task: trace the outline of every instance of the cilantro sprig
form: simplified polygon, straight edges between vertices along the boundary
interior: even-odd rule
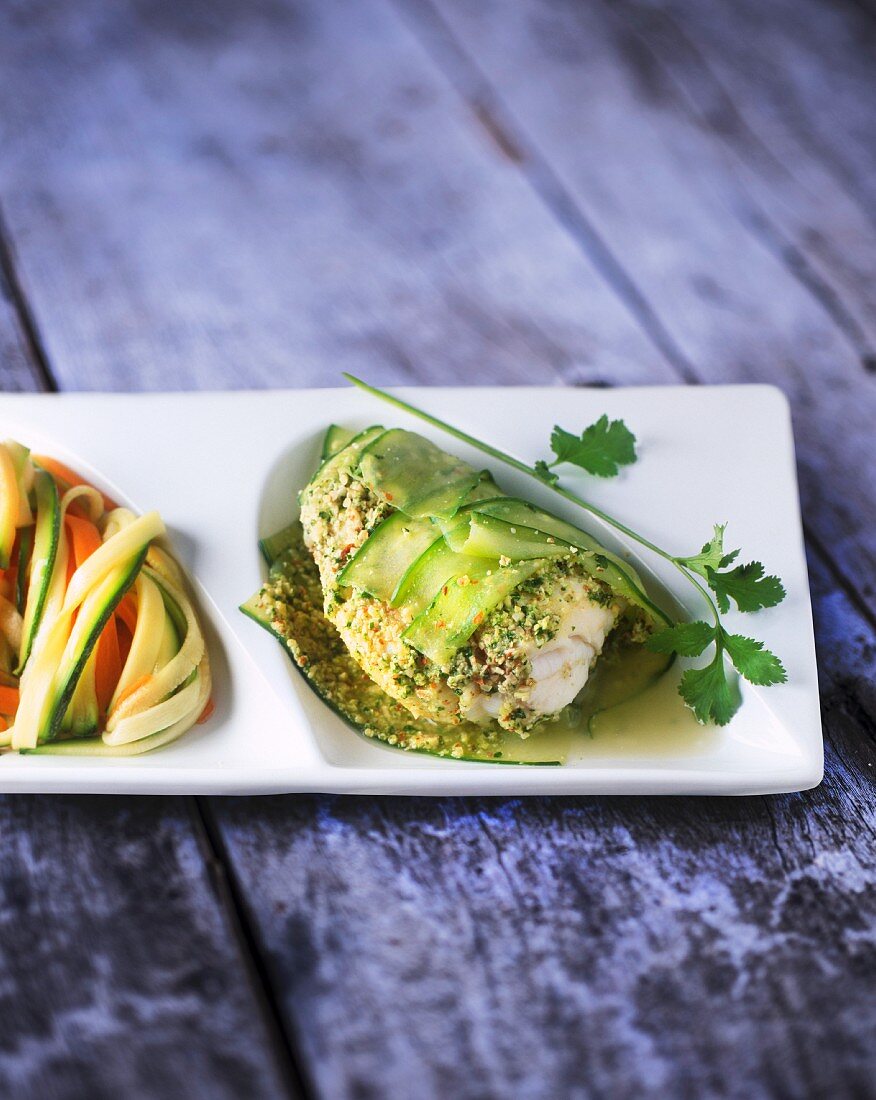
[[[609,421],[608,415],[602,415],[598,420],[583,430],[579,437],[558,426],[554,427],[549,443],[556,459],[548,464],[542,463],[549,470],[563,463],[573,464],[593,475],[605,478],[617,476],[621,466],[636,462],[636,438],[622,420]]]
[[[726,725],[737,711],[742,700],[736,680],[727,676],[728,659],[742,677],[754,685],[766,686],[786,682],[787,675],[781,661],[758,640],[728,631],[720,618],[731,610],[731,601],[739,612],[749,613],[775,606],[786,597],[780,578],[767,574],[761,561],[736,564],[740,550],[724,551],[725,524],[715,524],[713,534],[698,553],[684,556],[672,554],[559,483],[554,467],[567,463],[600,477],[616,476],[621,466],[636,462],[635,437],[622,420],[611,421],[604,415],[577,436],[556,425],[550,439],[553,461],[539,460],[532,466],[456,428],[405,401],[345,373],[351,383],[378,398],[413,415],[494,458],[542,482],[560,496],[607,523],[616,530],[672,564],[698,592],[708,608],[712,621],[701,620],[670,625],[652,634],[647,643],[653,651],[696,659],[711,649],[711,659],[704,665],[688,668],[681,677],[678,692],[700,721]]]
[[[550,443],[554,456],[554,461],[537,460],[533,468],[539,478],[552,486],[558,484],[559,476],[553,468],[564,463],[572,464],[595,476],[606,478],[617,476],[621,466],[633,464],[636,460],[636,438],[622,420],[610,421],[605,414],[576,436],[557,425],[553,428]]]
[[[725,652],[741,676],[754,684],[764,686],[785,682],[787,675],[781,661],[759,641],[739,634],[730,634],[718,620],[713,624],[703,621],[693,621],[666,628],[652,635],[645,643],[651,651],[687,657],[699,656],[711,645],[715,646],[713,658],[707,666],[688,669],[681,677],[679,693],[701,722],[713,721],[720,725],[726,724],[737,710],[740,702],[737,686],[726,679]]]
[[[740,612],[752,612],[778,605],[785,597],[785,590],[778,576],[766,575],[764,566],[758,561],[737,565],[732,569],[727,569],[741,553],[738,549],[725,554],[723,540],[726,524],[714,525],[713,537],[705,543],[699,554],[674,559],[685,568],[698,574],[705,579],[715,595],[721,613],[728,613],[732,599]]]

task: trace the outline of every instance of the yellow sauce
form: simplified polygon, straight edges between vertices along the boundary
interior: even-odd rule
[[[680,672],[675,666],[661,673],[659,660],[641,647],[633,647],[618,655],[600,678],[595,673],[593,684],[557,720],[544,724],[525,741],[510,737],[504,739],[501,747],[504,759],[531,762],[551,760],[579,764],[620,756],[650,760],[713,748],[717,733],[714,727],[702,727],[678,695],[677,686]]]
[[[333,626],[322,613],[320,584],[315,565],[298,537],[271,570],[271,576],[247,611],[281,640],[300,671],[321,697],[361,733],[399,749],[453,758],[502,763],[573,763],[582,765],[621,755],[646,761],[714,745],[715,729],[701,727],[676,693],[679,673],[663,655],[653,654],[638,643],[613,650],[609,643],[581,694],[558,718],[541,724],[527,739],[501,730],[470,725],[444,726],[415,719],[402,705],[383,693],[351,658]]]

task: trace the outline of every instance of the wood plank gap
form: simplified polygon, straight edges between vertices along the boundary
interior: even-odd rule
[[[306,1100],[315,1095],[315,1090],[306,1080],[293,1044],[284,1024],[282,1011],[258,942],[257,934],[249,918],[244,899],[224,842],[208,800],[201,797],[193,797],[190,802],[207,869],[219,902],[224,908],[230,929],[236,941],[243,964],[249,975],[254,994],[261,1008],[265,1026],[275,1051],[279,1072],[293,1100]]]
[[[865,622],[876,631],[876,609],[867,603],[857,586],[845,574],[836,563],[818,534],[804,521],[803,525],[804,535],[807,542],[816,553],[835,584],[846,596]]]
[[[418,14],[426,11],[430,24],[427,29],[405,0],[391,0],[500,152],[517,166],[538,197],[572,238],[593,266],[615,293],[648,339],[686,383],[697,384],[701,382],[693,366],[631,274],[572,196],[550,164],[514,123],[498,92],[430,0],[419,0],[415,5]]]
[[[872,374],[876,363],[876,350],[855,318],[844,304],[838,292],[819,275],[798,245],[787,237],[769,216],[748,196],[753,206],[740,217],[741,223],[750,234],[779,261],[792,277],[814,297],[852,347],[866,375]]]
[[[1,206],[0,207],[0,271],[9,289],[10,295],[35,373],[40,388],[48,392],[56,393],[59,389],[52,372],[42,338],[19,276],[14,249]]]
[[[876,19],[876,6],[872,5],[870,0],[848,0],[851,7],[871,18]]]
[[[684,21],[665,9],[650,11],[657,23],[671,29],[676,41],[696,65],[706,81],[717,94],[722,107],[746,135],[754,148],[760,161],[799,183],[792,168],[774,152],[767,140],[762,139],[756,126],[752,124],[708,59],[705,53],[689,33]],[[665,63],[632,11],[627,15],[617,7],[602,0],[602,6],[609,15],[624,19],[626,27],[636,35],[643,49],[647,50],[652,60],[687,100],[691,116],[696,122],[698,118],[696,93],[688,88]],[[873,221],[872,210],[856,189],[850,187],[831,152],[818,144],[809,136],[806,146],[811,156],[829,171],[835,183],[868,221]],[[721,128],[715,128],[715,136],[732,154],[742,159]]]
[[[845,716],[867,739],[876,749],[876,723],[873,716],[859,697],[853,686],[844,683],[839,686],[840,690],[832,702],[834,706],[841,708]],[[866,825],[876,839],[876,828],[871,824]],[[835,750],[839,753],[840,749],[836,742],[831,740]],[[870,780],[874,778],[871,773]]]
[[[791,872],[791,868],[789,864],[783,847],[779,841],[777,823],[773,806],[774,796],[765,795],[760,797],[763,804],[769,821],[772,841],[780,863],[785,875],[789,876]]]

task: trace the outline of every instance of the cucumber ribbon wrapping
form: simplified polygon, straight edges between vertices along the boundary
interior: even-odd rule
[[[347,559],[336,578],[338,589],[355,591],[407,611],[411,620],[401,637],[413,648],[444,670],[487,615],[539,568],[555,559],[575,559],[585,572],[609,588],[647,632],[670,621],[664,611],[652,601],[635,569],[580,529],[526,501],[504,495],[487,472],[473,468],[414,433],[375,425],[357,434],[333,425],[327,432],[318,469],[300,496],[305,510],[332,479],[351,477],[361,482],[391,508]],[[301,617],[276,615],[276,591],[281,591],[284,568],[300,590],[301,553],[300,533],[293,524],[262,541],[262,548],[272,570],[267,585],[241,608],[286,643],[300,669],[318,693],[344,713],[321,684],[299,638],[289,637],[289,622],[301,622]],[[348,708],[344,716],[357,728],[362,725]],[[658,659],[655,663],[663,671],[670,661]]]
[[[647,627],[671,620],[650,598],[636,570],[582,530],[528,502],[504,495],[489,475],[448,454],[418,434],[398,429],[371,427],[325,461],[302,495],[302,501],[326,478],[345,468],[394,509],[369,535],[342,570],[337,581],[396,606],[409,606],[416,616],[402,637],[413,647],[444,668],[487,614],[549,559],[572,558],[636,610]],[[450,582],[466,577],[479,583],[459,585]]]
[[[0,712],[3,716],[0,742],[24,753],[123,756],[142,754],[176,739],[203,716],[210,698],[211,676],[203,635],[178,564],[164,545],[165,527],[157,512],[137,515],[116,505],[68,469],[48,458],[35,459],[17,442],[0,443],[0,562],[5,563],[0,586]]]

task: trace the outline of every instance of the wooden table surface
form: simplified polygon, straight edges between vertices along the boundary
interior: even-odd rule
[[[868,0],[195,0],[8,0],[0,12],[0,381],[5,389],[118,390],[327,385],[345,368],[381,383],[546,383],[775,382],[792,400],[818,634],[826,748],[824,784],[801,795],[733,799],[583,798],[496,799],[7,797],[0,799],[0,1092],[4,1097],[393,1098],[859,1097],[876,1095],[876,609],[876,64],[876,18]]]

